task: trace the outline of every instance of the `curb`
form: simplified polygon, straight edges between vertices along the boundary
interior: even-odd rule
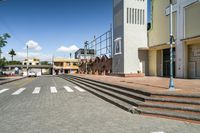
[[[28,77],[24,77],[20,78],[7,81],[0,83],[0,85],[2,85],[16,81],[21,80],[26,78]]]

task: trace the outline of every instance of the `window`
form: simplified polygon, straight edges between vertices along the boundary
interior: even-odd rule
[[[134,11],[135,9],[133,7],[132,12],[132,24],[134,24],[134,15],[135,15]]]
[[[135,9],[135,24],[137,24],[137,9]]]
[[[138,10],[137,13],[137,24],[141,23],[140,22],[140,9],[136,9]]]
[[[145,14],[144,9],[142,15],[143,19],[142,23],[144,26],[145,22],[144,23],[145,20]]]
[[[120,54],[121,54],[121,44],[122,38],[117,38],[117,40],[116,38],[114,42],[115,44],[115,55]]]

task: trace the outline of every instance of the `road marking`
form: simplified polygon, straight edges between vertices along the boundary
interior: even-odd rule
[[[33,94],[39,94],[41,88],[40,87],[36,87],[32,93]]]
[[[56,87],[50,87],[51,93],[57,93]]]
[[[26,88],[21,88],[19,89],[12,94],[13,95],[18,95],[23,92]]]
[[[162,131],[160,132],[150,132],[153,133],[166,133]]]
[[[81,92],[85,92],[85,90],[84,90],[78,86],[75,86],[74,88]]]
[[[4,92],[10,90],[8,89],[2,89],[1,91],[0,89],[0,94]]]
[[[64,88],[65,88],[67,92],[74,92],[74,90],[73,90],[69,87],[68,86],[64,86]]]

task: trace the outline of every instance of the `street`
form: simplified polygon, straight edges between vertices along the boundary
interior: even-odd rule
[[[199,133],[200,127],[198,124],[189,123],[173,120],[152,117],[133,114],[127,112],[95,96],[81,88],[65,80],[58,77],[48,76],[41,76],[43,77],[31,78],[27,78],[0,86],[0,133],[65,133],[135,133]]]

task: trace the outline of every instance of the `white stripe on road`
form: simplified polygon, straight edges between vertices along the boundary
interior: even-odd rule
[[[21,88],[19,89],[12,94],[13,95],[18,95],[23,92],[26,88]]]
[[[36,87],[32,93],[33,94],[39,94],[41,88],[40,87]]]
[[[150,132],[153,133],[166,133],[164,132]]]
[[[51,93],[57,93],[56,87],[50,87]]]
[[[74,88],[81,92],[85,92],[85,90],[84,90],[78,86],[75,86]]]
[[[2,89],[1,91],[0,89],[0,94],[4,92],[10,90],[8,89]]]
[[[68,86],[64,86],[64,88],[65,88],[67,92],[74,92],[74,90],[73,90],[69,87]]]

